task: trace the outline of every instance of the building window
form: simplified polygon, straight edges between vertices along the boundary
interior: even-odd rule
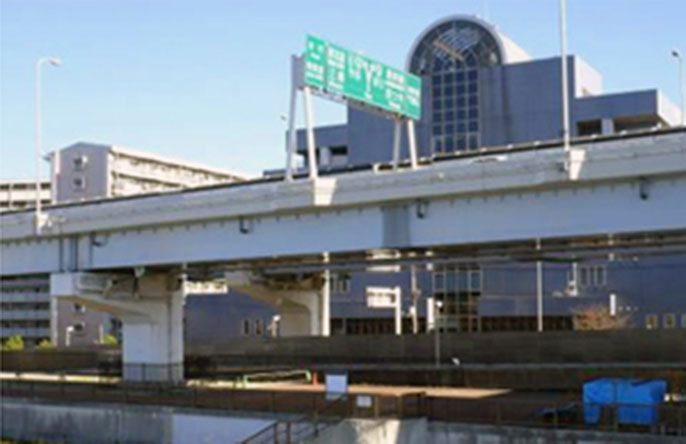
[[[579,267],[578,271],[579,287],[605,287],[607,284],[607,269],[605,265],[596,265],[592,266],[585,266]]]
[[[84,177],[75,177],[73,180],[73,186],[74,190],[79,191],[85,190],[86,186],[86,181]]]
[[[81,304],[77,303],[72,304],[72,308],[73,312],[78,313],[85,313],[86,309],[86,307]]]
[[[86,167],[88,162],[88,158],[84,155],[76,156],[73,160],[73,165],[75,170],[79,171],[83,171]]]
[[[686,313],[682,313],[684,314],[681,314],[681,320],[680,325],[681,323],[681,328],[686,328]]]
[[[250,320],[248,319],[244,319],[242,325],[242,335],[250,335],[251,329]]]
[[[479,315],[478,308],[482,285],[482,273],[478,265],[462,264],[456,265],[451,264],[434,266],[433,283],[433,297],[436,302],[441,304],[440,313],[440,326],[442,330],[456,332],[460,331],[467,332],[479,330]]]
[[[72,331],[77,334],[83,333],[85,330],[85,322],[78,322],[72,325]]]
[[[577,127],[577,132],[579,136],[587,136],[594,135],[602,133],[602,129],[601,120],[592,120],[590,121],[586,121],[578,122]]]
[[[672,313],[668,313],[670,314],[664,314],[663,319],[663,327],[666,329],[671,329],[676,328],[676,315]]]
[[[254,328],[256,337],[257,336],[262,336],[263,332],[262,325],[262,320],[260,319],[255,319],[254,324],[255,328]]]
[[[461,20],[453,20],[438,25],[420,41],[411,57],[410,72],[422,76],[424,81],[429,85],[430,103],[431,148],[435,154],[476,149],[480,146],[479,99],[479,68],[501,64],[501,56],[497,42],[488,30],[475,23]]]
[[[332,274],[330,278],[330,291],[333,293],[342,294],[346,294],[350,292],[350,276],[345,274]]]
[[[659,326],[658,316],[655,314],[647,314],[645,320],[646,318],[646,329],[657,329]]]
[[[580,286],[586,287],[590,285],[589,274],[589,269],[586,267],[581,267],[579,271],[579,277],[580,283],[579,281]]]
[[[597,266],[593,268],[595,269],[594,273],[594,282],[595,286],[602,287],[606,286],[607,282],[607,271],[606,266]]]

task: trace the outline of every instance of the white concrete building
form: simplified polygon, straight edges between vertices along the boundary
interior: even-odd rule
[[[80,142],[51,153],[54,202],[61,202],[161,192],[179,189],[240,181],[248,179],[249,175],[187,162],[118,146],[87,143]]]
[[[0,180],[0,211],[19,210],[30,207],[34,207],[36,194],[36,185],[35,180],[28,180],[23,179],[19,180]],[[49,181],[40,181],[41,204],[46,205],[51,204],[51,185]]]

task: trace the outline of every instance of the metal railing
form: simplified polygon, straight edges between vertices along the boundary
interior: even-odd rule
[[[2,380],[0,384],[1,396],[49,400],[80,402],[110,402],[251,411],[300,415],[294,420],[280,421],[271,425],[272,431],[263,435],[272,437],[272,442],[296,442],[319,432],[342,418],[408,418],[425,417],[430,421],[560,428],[611,431],[626,431],[664,435],[686,436],[686,402],[673,401],[657,405],[627,404],[605,406],[581,403],[579,394],[548,396],[544,393],[531,392],[487,398],[471,399],[442,396],[427,396],[422,393],[414,393],[401,396],[374,394],[350,394],[336,403],[327,402],[324,392],[286,390],[224,389],[161,385],[123,385],[111,383],[42,382],[32,381]],[[627,410],[651,418],[648,422],[638,423],[625,420]],[[590,421],[585,413],[594,409],[596,420]]]
[[[288,421],[278,420],[240,442],[240,444],[251,444],[282,443],[289,444],[303,442],[309,439],[319,436],[324,430],[337,424],[344,418],[335,414],[342,410],[336,407],[342,405],[347,399],[347,397],[339,397],[330,402],[320,411],[316,411],[312,414]]]
[[[421,403],[415,399],[419,395],[407,395],[403,396],[374,394],[364,395],[351,395],[344,402],[332,403],[326,400],[325,393],[319,391],[209,388],[200,386],[177,386],[166,384],[119,384],[106,381],[101,383],[66,382],[58,381],[2,380],[0,384],[0,392],[3,396],[35,399],[80,402],[113,402],[133,404],[167,405],[200,408],[253,411],[302,415],[305,411],[313,415],[319,412],[326,412],[326,416],[337,417],[359,417],[368,418],[421,416]],[[361,406],[355,402],[359,396],[364,396],[367,402]]]
[[[686,403],[665,403],[656,405],[640,404],[622,404],[604,405],[589,403],[584,403],[577,399],[552,401],[543,399],[482,399],[470,400],[442,397],[426,397],[426,418],[431,421],[534,427],[593,430],[601,431],[647,433],[652,434],[686,436]]]

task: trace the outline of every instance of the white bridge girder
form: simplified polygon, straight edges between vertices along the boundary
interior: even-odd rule
[[[682,202],[686,192],[686,131],[576,147],[586,151],[582,165],[576,165],[578,178],[570,181],[566,169],[567,156],[561,148],[441,162],[425,168],[378,173],[362,172],[317,179],[223,187],[62,206],[47,210],[50,222],[40,235],[35,235],[31,212],[1,214],[3,260],[0,269],[3,275],[54,272],[68,270],[98,270],[163,265],[242,261],[311,254],[357,252],[391,248],[415,248],[611,234],[672,231],[686,229],[686,207]]]

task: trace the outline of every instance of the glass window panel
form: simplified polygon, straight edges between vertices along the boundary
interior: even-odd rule
[[[434,125],[432,128],[432,134],[435,135],[441,135],[442,133],[442,127],[439,125]]]
[[[451,86],[445,86],[445,87],[444,91],[445,95],[453,95],[454,92],[454,88]]]
[[[446,109],[453,109],[454,107],[454,100],[451,98],[445,100],[445,104],[444,104]]]
[[[478,139],[477,135],[470,135],[469,138],[469,148],[472,149],[477,149],[478,147]]]
[[[476,93],[477,91],[477,83],[470,83],[468,89],[469,93]]]
[[[454,74],[452,73],[448,73],[444,74],[443,78],[446,83],[449,83],[454,81]]]
[[[579,271],[580,271],[580,285],[583,286],[588,286],[589,284],[589,271],[587,267],[581,267]]]
[[[434,100],[433,103],[433,108],[436,110],[440,110],[442,108],[442,104],[441,100]]]
[[[446,275],[446,289],[450,292],[454,291],[456,288],[456,284],[457,284],[456,280],[456,276],[454,272],[447,272]]]
[[[476,66],[477,62],[477,60],[475,56],[471,53],[469,53],[465,59],[466,64],[469,66]]]
[[[440,75],[433,75],[432,78],[432,82],[434,86],[437,86],[442,84],[442,79]]]
[[[464,96],[458,96],[457,101],[457,106],[460,107],[464,107],[466,104],[466,100]]]
[[[443,150],[443,146],[442,142],[440,138],[434,138],[434,152],[442,152]]]
[[[464,268],[460,268],[458,274],[459,272],[458,289],[459,291],[463,291],[468,289],[468,273],[466,269]]]
[[[434,98],[441,97],[441,89],[439,85],[439,87],[435,87],[435,85],[432,89],[432,93]]]
[[[446,137],[445,146],[445,151],[453,151],[454,149],[454,139],[451,137]]]
[[[462,134],[466,132],[466,124],[463,122],[458,122],[457,127],[457,132]]]
[[[463,95],[465,92],[465,85],[463,84],[457,84],[456,88],[457,90],[457,94],[459,95]]]
[[[471,292],[472,291],[481,291],[482,287],[482,275],[481,270],[470,270],[469,275],[470,282],[469,283]]]
[[[457,149],[458,151],[462,151],[466,149],[466,145],[465,138],[464,136],[459,136],[457,139]]]
[[[456,78],[457,82],[461,82],[465,80],[465,75],[464,71],[460,71],[456,73]]]
[[[470,108],[469,109],[469,114],[471,118],[478,118],[478,108],[476,107],[472,107]]]
[[[443,114],[440,112],[434,112],[432,115],[432,121],[435,123],[439,123],[442,119]]]
[[[468,73],[468,79],[471,80],[476,80],[477,78],[477,71],[475,70],[469,70]]]
[[[455,132],[455,125],[453,124],[446,124],[446,128],[445,130],[446,134],[451,135]]]
[[[469,106],[476,106],[478,103],[477,97],[475,96],[470,96],[469,99],[468,104],[469,102]]]
[[[445,277],[444,273],[440,272],[435,272],[434,275],[434,291],[443,291],[445,288]]]
[[[445,120],[448,121],[453,121],[455,118],[455,113],[452,111],[447,111],[445,114]]]
[[[469,122],[469,127],[468,127],[470,132],[474,132],[478,131],[478,121],[473,120]]]

